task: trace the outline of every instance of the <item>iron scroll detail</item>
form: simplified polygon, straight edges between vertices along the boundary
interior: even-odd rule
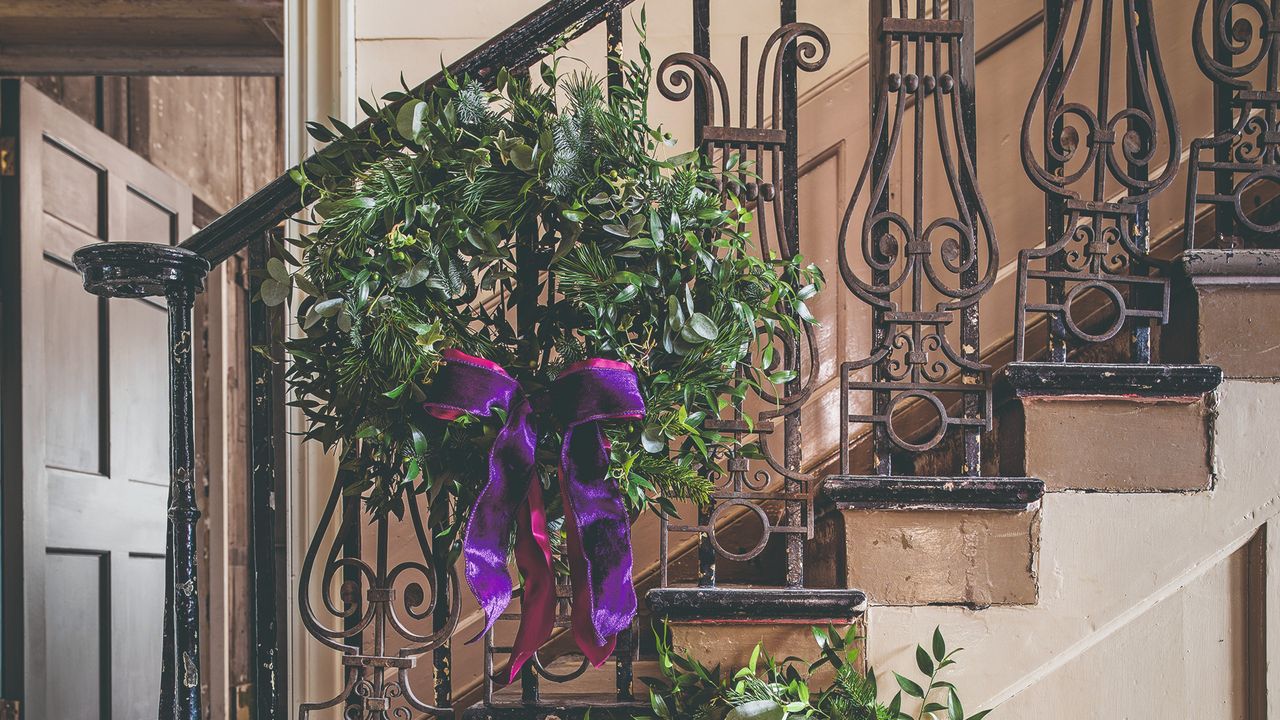
[[[1200,68],[1214,84],[1214,134],[1192,141],[1188,182],[1185,245],[1189,251],[1208,241],[1227,248],[1275,247],[1275,238],[1280,229],[1280,219],[1275,210],[1276,189],[1280,179],[1280,5],[1254,0],[1199,0],[1193,27],[1193,49]],[[1199,222],[1204,211],[1213,211],[1214,237],[1198,237]]]
[[[815,24],[787,20],[789,4],[784,2],[784,22],[768,38],[755,55],[746,36],[739,43],[739,85],[736,104],[722,72],[710,58],[706,19],[695,21],[695,52],[674,53],[661,63],[656,74],[658,91],[669,101],[694,101],[696,145],[724,177],[734,177],[745,202],[754,206],[754,233],[761,253],[791,259],[800,253],[795,137],[796,73],[821,71],[830,56],[831,44],[825,32]],[[707,426],[727,436],[759,439],[760,455],[753,461],[732,450],[720,453],[705,471],[715,484],[708,507],[700,508],[695,523],[664,519],[661,530],[662,587],[670,587],[670,534],[699,536],[698,586],[716,588],[718,560],[745,562],[761,555],[774,537],[786,538],[786,585],[797,588],[803,584],[803,543],[814,531],[810,485],[816,477],[804,469],[800,451],[800,417],[802,408],[812,396],[821,373],[816,331],[807,325],[799,334],[778,337],[776,369],[792,371],[795,379],[772,391],[762,378],[754,378],[753,398],[762,408],[752,424],[745,419],[742,403],[734,403],[728,417],[707,421]],[[731,550],[717,536],[717,529],[730,519],[755,518],[760,529],[744,551]]]
[[[1047,52],[1044,66],[1024,117],[1021,145],[1024,170],[1048,198],[1045,246],[1022,250],[1019,256],[1015,336],[1017,361],[1029,360],[1028,338],[1030,317],[1048,318],[1050,362],[1064,363],[1071,350],[1112,340],[1129,326],[1132,336],[1131,361],[1151,363],[1151,326],[1168,322],[1171,292],[1168,277],[1152,275],[1168,266],[1150,254],[1149,202],[1173,182],[1181,165],[1181,143],[1176,112],[1157,41],[1152,0],[1051,0],[1046,7]],[[1080,69],[1086,47],[1097,47],[1099,68],[1096,84]],[[1116,109],[1112,91],[1113,74],[1125,77],[1127,101]],[[1073,87],[1084,84],[1086,92],[1073,94]],[[1071,98],[1090,94],[1089,102]]]
[[[999,249],[993,224],[978,186],[975,158],[972,5],[922,1],[872,4],[872,128],[868,153],[844,215],[839,234],[838,263],[844,286],[870,309],[872,331],[866,355],[841,365],[840,474],[850,474],[854,427],[870,425],[873,438],[874,475],[894,475],[894,454],[913,456],[933,450],[957,434],[962,448],[961,475],[978,475],[981,462],[980,435],[992,425],[990,368],[980,357],[978,302],[993,285],[999,264]],[[894,208],[898,167],[911,167],[912,192]]]

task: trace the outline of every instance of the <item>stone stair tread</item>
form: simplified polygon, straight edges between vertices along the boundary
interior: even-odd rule
[[[1201,396],[1217,388],[1223,380],[1223,371],[1219,367],[1211,365],[1111,364],[1079,364],[1040,362],[1014,362],[1005,367],[1001,378],[1020,395],[1110,395],[1136,397],[1192,397]]]
[[[1044,495],[1044,483],[1038,479],[1026,477],[904,477],[833,475],[825,478],[820,493],[840,510],[865,508],[884,509],[910,509],[1025,510],[1037,505]]]
[[[866,608],[866,596],[861,590],[770,587],[667,587],[650,590],[646,597],[652,615],[660,618],[690,622],[822,623],[831,622],[851,622],[862,615]]]

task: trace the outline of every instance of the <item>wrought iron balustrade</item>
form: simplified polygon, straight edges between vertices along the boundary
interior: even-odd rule
[[[1192,39],[1196,60],[1214,87],[1214,135],[1193,140],[1191,145],[1185,239],[1188,251],[1204,243],[1230,249],[1275,248],[1280,230],[1280,214],[1275,205],[1280,186],[1280,3],[1242,0],[1198,0]],[[1212,211],[1212,237],[1196,237],[1205,211]]]

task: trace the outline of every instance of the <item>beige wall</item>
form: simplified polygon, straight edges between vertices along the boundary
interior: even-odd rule
[[[355,16],[356,92],[363,98],[377,97],[400,86],[400,73],[411,87],[434,74],[444,64],[454,61],[541,5],[541,0],[477,0],[467,3],[422,3],[415,0],[377,0],[357,4]],[[753,73],[758,51],[774,28],[766,19],[777,17],[777,0],[723,0],[712,3],[712,49],[735,99],[738,85],[738,51],[740,35],[750,35]],[[865,15],[859,4],[840,0],[798,0],[798,19],[820,25],[832,40],[832,55],[825,71],[801,78],[802,90],[810,90],[866,53]],[[672,53],[692,50],[691,3],[686,0],[638,0],[625,11],[624,42],[632,58],[637,41],[631,18],[638,20],[641,6],[647,8],[649,45],[656,64]],[[605,41],[603,28],[596,28],[572,44],[564,54],[584,60],[597,76],[604,73]],[[686,143],[691,135],[690,111],[657,98],[654,108],[654,117]],[[439,5],[431,11],[423,9],[428,5]]]
[[[878,668],[912,667],[913,647],[941,625],[952,647],[965,647],[958,670],[948,678],[961,687],[971,710],[999,703],[999,718],[1083,717],[1220,719],[1280,717],[1280,677],[1276,677],[1274,629],[1280,620],[1276,545],[1280,544],[1280,449],[1273,439],[1280,422],[1280,384],[1229,380],[1216,395],[1217,418],[1212,428],[1215,488],[1205,493],[1121,495],[1090,493],[1050,493],[1043,501],[1039,603],[1028,607],[997,607],[976,611],[952,607],[872,608],[869,659]],[[1270,715],[1246,714],[1245,702],[1259,690],[1246,688],[1247,674],[1261,669],[1266,642],[1271,642]]]

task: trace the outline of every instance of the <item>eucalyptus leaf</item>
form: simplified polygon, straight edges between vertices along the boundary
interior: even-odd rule
[[[280,282],[273,279],[265,279],[260,283],[259,293],[263,303],[269,306],[277,306],[282,304],[288,299],[290,288],[286,283]]]
[[[745,703],[737,706],[726,716],[726,720],[784,720],[787,714],[785,708],[772,700],[759,700]]]
[[[287,285],[290,281],[290,275],[283,262],[280,258],[274,257],[268,259],[266,266],[267,271],[270,277],[279,283]]]

